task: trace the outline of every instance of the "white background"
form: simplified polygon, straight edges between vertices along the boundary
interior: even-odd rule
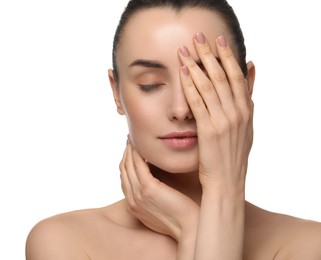
[[[113,34],[121,12],[127,1],[117,1],[95,0],[91,1],[61,0],[52,1],[42,0],[1,0],[0,5],[0,222],[0,254],[2,259],[24,259],[25,239],[32,226],[42,219],[62,212],[79,209],[105,206],[122,198],[118,167],[127,135],[125,118],[117,115],[107,77],[107,69],[111,67],[111,47]],[[256,64],[257,76],[253,98],[256,106],[255,119],[255,137],[248,174],[247,199],[265,209],[321,221],[320,157],[321,137],[320,115],[321,107],[320,76],[321,44],[319,28],[321,20],[315,0],[297,1],[282,1],[230,0],[239,17],[246,40],[248,56]]]

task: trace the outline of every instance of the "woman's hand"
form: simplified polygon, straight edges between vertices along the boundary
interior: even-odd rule
[[[215,188],[233,192],[244,188],[248,157],[251,148],[253,137],[253,103],[249,91],[249,84],[230,48],[223,36],[217,38],[216,46],[218,57],[215,57],[203,34],[198,32],[194,39],[195,48],[201,63],[205,71],[200,68],[190,54],[189,50],[185,46],[180,48],[179,53],[180,60],[184,65],[181,70],[181,79],[187,100],[196,120],[198,136],[199,150],[199,175],[203,190],[210,182],[211,190],[215,184]]]
[[[196,121],[199,149],[199,176],[203,191],[196,242],[194,260],[215,259],[235,260],[243,258],[244,223],[245,209],[245,180],[249,153],[251,148],[253,136],[253,104],[249,91],[252,87],[244,76],[240,67],[231,49],[223,36],[218,37],[216,41],[217,58],[215,56],[202,33],[197,33],[194,39],[195,48],[200,61],[195,61],[186,47],[181,47],[178,53],[183,66],[180,74],[185,95]],[[249,79],[253,84],[254,71],[252,67]],[[201,63],[205,71],[203,71],[197,63]]]
[[[182,236],[195,238],[198,219],[199,207],[195,202],[185,195],[154,178],[149,169],[148,165],[132,146],[129,140],[128,142],[120,165],[122,188],[127,200],[129,212],[149,228],[157,232],[170,236],[179,242]]]
[[[195,48],[205,71],[199,67],[186,47],[180,48],[179,57],[184,66],[181,70],[181,79],[185,94],[196,121],[199,147],[199,176],[203,189],[201,208],[188,197],[154,178],[144,160],[128,142],[120,167],[122,183],[122,188],[128,202],[128,210],[149,228],[157,232],[171,236],[178,241],[179,249],[177,259],[234,259],[242,259],[244,232],[244,190],[248,156],[251,148],[253,136],[253,104],[249,91],[249,83],[245,78],[229,46],[223,38],[219,37],[216,45],[218,57],[221,61],[222,67],[201,33],[195,37]]]

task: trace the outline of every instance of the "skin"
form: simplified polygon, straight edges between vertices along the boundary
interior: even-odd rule
[[[122,185],[125,199],[103,208],[84,210],[66,213],[43,220],[35,226],[28,236],[26,250],[27,260],[46,259],[50,260],[79,259],[196,259],[309,259],[314,260],[321,259],[321,227],[320,223],[269,212],[253,205],[244,199],[247,164],[253,138],[253,103],[251,99],[256,71],[252,62],[248,62],[248,74],[245,79],[233,54],[235,50],[227,28],[215,13],[197,8],[189,8],[177,13],[170,9],[153,9],[141,12],[132,17],[124,32],[118,52],[117,60],[121,81],[115,83],[111,69],[109,75],[118,113],[127,117],[129,132],[129,137],[120,166]],[[188,131],[197,134],[197,142],[184,149],[172,149],[159,138],[173,131]],[[142,59],[162,64],[161,68],[149,67],[137,61]],[[142,85],[159,84],[146,92]]]

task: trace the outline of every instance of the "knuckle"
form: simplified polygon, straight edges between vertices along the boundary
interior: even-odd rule
[[[251,117],[251,111],[248,109],[244,109],[242,112],[242,116],[245,123],[248,123],[251,119],[252,115]]]
[[[120,172],[124,171],[123,170],[123,162],[122,160],[118,167]]]
[[[212,51],[208,45],[204,45],[204,46],[200,51],[201,55],[206,56],[213,56],[213,55]]]
[[[124,163],[123,161],[123,166],[122,167],[127,170],[128,169],[130,168],[130,164],[128,160],[127,159]]]
[[[136,192],[135,195],[135,206],[142,205],[144,201],[145,198],[143,194],[141,193],[143,192]]]
[[[254,107],[255,107],[253,100],[250,100],[250,106],[252,113],[254,111]]]
[[[194,84],[192,80],[185,81],[185,84],[184,84],[186,88],[189,88],[187,89],[194,87]]]
[[[223,54],[225,58],[234,58],[234,54],[230,48],[225,48],[224,54]]]
[[[139,197],[139,200],[142,200],[147,199],[152,197],[153,193],[155,190],[154,185],[150,183],[145,183],[141,185],[141,189]]]
[[[119,164],[119,170],[121,174],[121,177],[124,177],[122,175],[127,172],[126,167],[125,169],[124,163],[120,163],[122,164]]]
[[[226,75],[225,72],[221,69],[219,70],[213,71],[212,73],[212,77],[215,81],[220,82],[226,81],[227,77],[226,79]]]
[[[199,87],[202,91],[206,92],[210,92],[214,90],[213,85],[208,81],[206,82],[202,82]]]
[[[252,113],[250,107],[247,105],[240,108],[240,109],[236,111],[232,117],[232,122],[233,126],[237,126],[246,125],[250,122],[252,117]]]
[[[244,76],[242,72],[238,70],[238,71],[234,73],[232,77],[234,81],[238,82],[239,83],[244,83]]]
[[[211,131],[206,134],[208,134],[210,138],[217,139],[215,138],[220,138],[230,132],[231,126],[230,122],[225,118],[226,117],[222,118],[217,122],[216,122],[215,126],[214,131]]]
[[[204,105],[203,101],[201,97],[195,97],[191,99],[190,102],[191,107],[198,108],[202,107]]]
[[[246,123],[250,121],[252,117],[253,111],[252,103],[254,103],[250,100],[246,102],[244,102],[244,104],[240,106],[240,110],[239,110],[242,117],[242,120]]]
[[[197,64],[197,63],[194,62],[196,61],[191,61],[189,65],[188,63],[188,68],[191,70],[195,70],[199,68]]]
[[[234,128],[239,126],[242,122],[242,116],[240,112],[241,111],[239,111],[234,108],[229,114],[229,122],[231,127]]]
[[[231,129],[231,125],[229,121],[228,120],[224,120],[224,122],[223,120],[217,129],[217,135],[220,136],[224,136],[228,133],[229,133]]]

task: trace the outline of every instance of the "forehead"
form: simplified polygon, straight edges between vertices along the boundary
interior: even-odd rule
[[[131,17],[125,27],[119,45],[117,59],[119,65],[124,62],[127,64],[133,60],[138,59],[145,59],[161,60],[167,57],[175,57],[177,60],[177,50],[180,46],[185,45],[190,49],[192,56],[197,58],[193,43],[193,37],[196,32],[203,32],[206,36],[215,54],[215,40],[219,35],[223,35],[230,41],[230,35],[227,27],[222,18],[216,12],[194,7],[192,8],[185,8],[179,11],[176,11],[170,8],[153,8],[140,11]]]

